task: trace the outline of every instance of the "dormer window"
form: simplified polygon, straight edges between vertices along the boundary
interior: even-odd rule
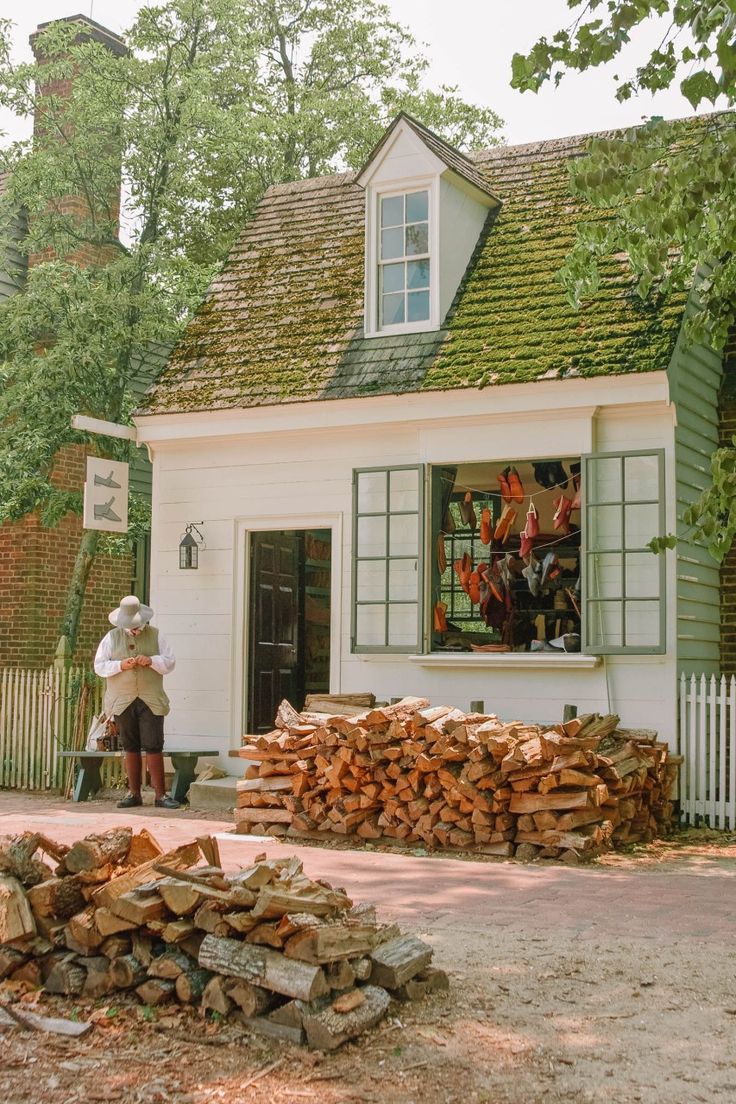
[[[471,160],[402,112],[387,131],[356,178],[356,183],[366,191],[364,336],[394,340],[405,335],[440,331],[492,208],[500,206],[483,175]]]
[[[430,253],[429,190],[421,190],[380,196],[380,239],[378,252],[379,306],[379,328],[384,329],[392,326],[424,322],[430,320]]]

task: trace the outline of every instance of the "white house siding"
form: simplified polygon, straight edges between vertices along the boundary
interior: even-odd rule
[[[140,436],[151,444],[154,457],[154,495],[152,549],[152,599],[157,623],[172,641],[177,655],[177,668],[166,681],[173,708],[167,726],[170,741],[183,746],[210,745],[224,754],[239,743],[242,724],[245,550],[247,529],[285,529],[329,524],[341,531],[341,545],[333,562],[333,605],[340,624],[333,632],[332,692],[373,691],[380,700],[412,693],[464,707],[477,698],[502,716],[555,721],[566,703],[575,703],[581,711],[614,709],[627,724],[656,727],[668,738],[674,737],[675,677],[674,618],[668,617],[666,656],[615,657],[585,669],[578,665],[593,660],[569,656],[569,666],[542,667],[531,657],[500,656],[497,665],[470,661],[467,666],[437,667],[403,655],[350,655],[352,469],[423,463],[508,460],[638,448],[665,448],[668,480],[674,470],[673,414],[666,401],[666,383],[657,378],[542,383],[471,392],[354,400],[210,415],[160,416],[139,419]],[[178,545],[187,522],[201,522],[206,543],[197,572],[178,569]],[[668,568],[668,606],[674,610],[674,565]]]

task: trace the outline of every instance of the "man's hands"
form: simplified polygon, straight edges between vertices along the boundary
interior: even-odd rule
[[[126,671],[131,669],[137,666],[142,667],[150,667],[152,664],[151,658],[148,656],[141,655],[136,657],[129,657],[121,661],[121,670]]]

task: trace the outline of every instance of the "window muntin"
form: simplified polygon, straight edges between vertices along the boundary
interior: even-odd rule
[[[422,612],[423,470],[421,466],[357,470],[354,474],[354,510],[352,652],[410,652],[420,648]]]
[[[663,555],[654,556],[647,546],[650,540],[665,529],[663,455],[661,449],[618,454],[593,455],[584,458],[584,479],[586,488],[583,571],[586,615],[583,649],[594,654],[613,654],[621,652],[653,654],[665,652],[665,560]]]
[[[431,308],[430,295],[429,194],[428,188],[415,191],[379,197],[378,294],[379,328],[429,321]]]

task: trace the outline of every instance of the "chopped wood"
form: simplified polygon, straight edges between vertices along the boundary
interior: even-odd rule
[[[141,984],[146,979],[146,968],[134,955],[129,954],[112,960],[110,964],[110,977],[113,984],[116,988],[127,989]]]
[[[363,998],[359,1006],[345,1013],[339,1012],[330,1007],[317,1011],[304,1010],[302,1018],[309,1048],[325,1051],[334,1050],[347,1040],[360,1034],[376,1024],[385,1015],[390,1003],[389,993],[382,988],[370,983],[360,990]]]
[[[36,933],[36,927],[33,914],[21,882],[15,877],[8,875],[0,875],[0,943],[8,943]]]
[[[291,960],[276,951],[260,946],[241,943],[235,940],[209,935],[203,940],[199,957],[200,965],[232,977],[237,977],[273,990],[284,995],[309,1001],[327,992],[329,988],[323,971],[318,967]]]
[[[64,858],[64,865],[67,871],[74,873],[93,870],[109,864],[122,864],[128,855],[132,841],[133,833],[130,827],[112,828],[104,833],[89,836],[75,843]]]
[[[155,1006],[165,1002],[174,998],[175,994],[175,983],[170,980],[154,978],[149,978],[136,988],[136,993],[144,1004],[150,1006]]]
[[[65,919],[82,910],[85,906],[85,898],[83,892],[83,884],[78,877],[53,877],[42,882],[27,890],[28,901],[36,917],[53,917]]]
[[[195,964],[176,977],[175,984],[176,996],[182,1003],[199,1004],[207,985],[213,976],[211,972]]]
[[[371,971],[371,983],[387,989],[396,989],[429,965],[432,955],[432,948],[414,935],[401,935],[377,947],[370,956],[373,967]]]
[[[158,858],[153,858],[136,867],[132,870],[113,879],[95,891],[93,899],[96,906],[110,908],[114,913],[113,903],[122,895],[128,893],[137,887],[159,876],[153,868]],[[197,861],[200,853],[198,844],[193,842],[181,846],[161,856],[161,860],[167,867],[174,867],[179,870],[192,865]]]

